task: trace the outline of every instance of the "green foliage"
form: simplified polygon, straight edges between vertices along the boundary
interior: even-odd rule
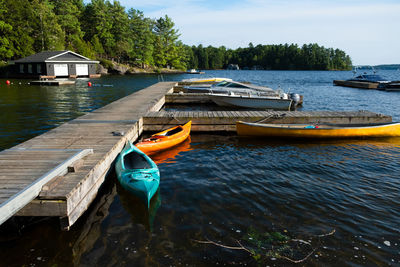
[[[0,0],[0,60],[18,59],[45,50],[59,50],[66,49],[74,51],[90,58],[104,58],[125,64],[129,64],[143,68],[152,68],[161,69],[167,67],[184,70],[188,68],[203,69],[224,69],[230,64],[238,64],[242,69],[246,68],[306,70],[310,69],[325,70],[338,69],[336,70],[351,69],[351,58],[339,49],[327,49],[314,44],[299,46],[295,44],[273,45],[254,45],[250,42],[247,48],[227,49],[223,46],[219,47],[188,46],[179,41],[179,33],[170,17],[166,16],[156,19],[146,18],[141,11],[133,9],[126,11],[119,1],[99,0],[92,0],[86,4],[81,0]]]
[[[200,45],[197,47],[192,46],[189,55],[193,55],[188,64],[190,68],[211,69],[218,69],[225,68],[230,64],[237,64],[243,69],[303,70],[348,70],[352,68],[351,58],[342,51],[338,49],[327,49],[316,44],[303,45],[300,49],[297,44],[271,45],[260,45],[254,46],[251,42],[247,48],[239,48],[235,50],[227,50],[224,46],[217,48],[209,46],[204,48]]]
[[[13,56],[12,45],[9,40],[8,37],[12,32],[12,26],[3,20],[5,20],[5,14],[7,11],[4,0],[0,0],[0,58],[5,59],[11,58]]]
[[[61,27],[58,23],[56,14],[54,12],[54,8],[53,4],[46,0],[31,0],[33,14],[33,18],[34,23],[32,25],[33,31],[33,35],[38,37],[34,39],[33,47],[35,51],[56,50],[64,50],[64,33]]]
[[[109,60],[102,58],[98,58],[98,61],[99,59],[101,65],[102,65],[106,68],[111,68],[113,67],[113,63]]]
[[[32,22],[34,17],[31,3],[27,0],[21,0],[17,1],[13,0],[5,0],[3,1],[5,9],[2,15],[4,22],[12,27],[12,31],[9,31],[5,38],[7,38],[10,52],[8,53],[12,54],[11,59],[23,57],[30,55],[34,53],[33,45],[34,41]]]
[[[245,238],[249,243],[251,247],[251,253],[253,257],[256,261],[261,261],[263,257],[270,257],[279,258],[283,256],[281,255],[292,254],[293,252],[292,247],[287,244],[292,239],[286,235],[279,232],[268,232],[262,233],[257,231],[252,227],[250,227],[247,234]]]

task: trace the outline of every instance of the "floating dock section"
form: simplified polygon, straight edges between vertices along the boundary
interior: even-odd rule
[[[157,131],[187,122],[188,120],[192,120],[192,132],[216,132],[227,131],[236,132],[236,121],[256,122],[284,124],[296,123],[301,124],[335,123],[342,124],[358,124],[379,123],[392,122],[392,117],[367,111],[344,111],[340,112],[334,111],[177,111],[162,111],[158,112],[149,112],[143,119],[144,131]]]
[[[54,86],[69,85],[73,85],[77,82],[74,80],[39,80],[35,81],[32,81],[28,84],[32,85],[49,86]]]
[[[235,120],[252,121],[262,121],[270,123],[365,123],[390,122],[392,117],[367,111],[343,112],[321,111],[283,111],[186,111],[168,112],[161,109],[166,102],[166,95],[173,93],[174,82],[160,82],[116,101],[9,149],[0,152],[0,224],[12,216],[54,216],[60,218],[62,228],[68,230],[88,208],[94,199],[115,159],[124,146],[127,140],[135,141],[143,131],[157,131],[192,120],[192,131],[208,132],[213,131],[235,131]],[[174,96],[176,102],[180,99]],[[174,99],[168,101],[174,104]]]
[[[385,89],[383,88],[379,88],[379,85],[381,85],[377,82],[367,82],[357,81],[339,80],[335,80],[333,81],[334,85],[348,87],[358,88],[365,89]]]

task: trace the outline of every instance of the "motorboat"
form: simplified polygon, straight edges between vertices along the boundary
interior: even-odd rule
[[[380,75],[375,74],[375,71],[374,74],[370,74],[364,73],[347,80],[334,80],[333,82],[335,85],[342,86],[359,88],[366,89],[391,90],[399,90],[400,86],[399,81],[392,81]]]
[[[222,94],[210,93],[209,95],[211,100],[220,106],[237,107],[243,108],[258,109],[288,110],[290,110],[291,105],[293,100],[289,98],[286,93],[283,97],[278,95],[272,96],[265,96],[254,94],[242,95],[244,94],[236,94],[232,92],[228,94]]]
[[[375,74],[365,74],[365,73],[348,80],[349,81],[367,82],[372,83],[378,83],[377,89],[384,89],[388,83],[392,82],[391,81],[379,75]]]
[[[255,85],[250,83],[246,83],[238,82],[230,80],[225,80],[218,83],[213,84],[209,85],[200,85],[184,86],[182,90],[186,93],[212,93],[227,94],[231,92],[238,93],[248,94],[252,92],[255,92],[267,94],[277,94],[273,89],[268,87]]]

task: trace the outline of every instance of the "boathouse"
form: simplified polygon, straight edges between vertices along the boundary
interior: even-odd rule
[[[14,61],[15,67],[14,72],[20,77],[38,77],[42,76],[55,77],[89,77],[96,74],[96,65],[99,61],[92,60],[72,51],[67,50],[65,51],[45,51]]]

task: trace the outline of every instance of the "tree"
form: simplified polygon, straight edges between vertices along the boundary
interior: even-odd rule
[[[160,67],[164,67],[168,66],[177,67],[173,65],[179,57],[177,46],[177,41],[179,37],[178,31],[174,29],[174,24],[170,18],[166,14],[164,18],[160,18],[155,21],[153,31],[155,35],[154,56],[155,64]]]
[[[32,24],[33,28],[33,35],[35,36],[35,40],[33,45],[35,51],[54,50],[60,50],[64,49],[64,34],[61,27],[58,23],[56,15],[53,10],[54,6],[47,0],[33,0],[31,2],[34,8],[33,9],[34,19]]]
[[[109,1],[105,2],[104,0],[92,0],[86,7],[83,14],[84,14],[82,22],[84,29],[86,29],[84,38],[86,41],[90,41],[97,37],[106,55],[111,55],[114,53],[115,43],[114,37],[112,33],[113,21],[110,15],[109,11]],[[98,53],[100,51],[95,51]]]
[[[82,10],[83,2],[82,0],[51,0],[54,5],[54,11],[57,16],[57,21],[64,33],[65,39],[64,43],[67,48],[71,50],[75,50],[80,53],[81,53],[88,48],[86,48],[87,44],[83,40],[84,33],[82,32],[81,27],[80,19]]]
[[[12,59],[17,58],[24,57],[30,55],[34,52],[33,46],[34,40],[34,36],[32,36],[33,30],[32,26],[32,22],[34,19],[32,7],[30,1],[26,0],[15,1],[13,0],[4,0],[4,6],[6,7],[6,11],[3,14],[4,22],[12,27],[12,30],[7,37],[10,47],[12,55]]]
[[[12,57],[14,53],[13,54],[12,44],[8,38],[9,35],[12,34],[12,26],[5,21],[5,19],[4,15],[7,11],[6,9],[4,0],[0,0],[0,59],[8,59]]]
[[[147,65],[153,65],[154,63],[153,57],[154,45],[154,37],[152,31],[152,20],[145,18],[143,12],[131,8],[128,12],[128,29],[130,37],[129,40],[130,49],[129,50],[129,58],[135,63],[139,64],[143,69]]]
[[[114,48],[112,50],[110,54],[118,59],[119,63],[123,59],[128,57],[129,47],[129,40],[128,42],[129,37],[128,33],[129,21],[128,15],[125,11],[125,8],[121,6],[118,1],[114,1],[113,4],[107,2],[109,14],[111,21],[111,27],[110,32],[113,37]]]

